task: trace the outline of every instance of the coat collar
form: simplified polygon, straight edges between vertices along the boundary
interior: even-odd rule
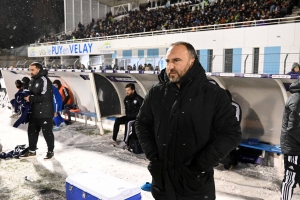
[[[187,84],[195,79],[200,79],[200,82],[203,83],[206,81],[206,76],[205,71],[200,63],[196,57],[194,64],[193,65],[182,78],[180,86],[180,89],[183,89]],[[164,85],[176,86],[177,87],[175,83],[170,82],[165,69],[164,68],[158,76],[159,82]]]

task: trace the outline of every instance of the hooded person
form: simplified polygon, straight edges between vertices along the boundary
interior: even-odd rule
[[[298,80],[291,84],[289,89],[291,94],[288,99],[285,105],[282,122],[281,134],[280,141],[281,149],[284,156],[284,176],[281,187],[281,200],[288,200],[292,199],[293,191],[297,184],[300,185],[300,124],[300,80]]]
[[[228,153],[237,147],[241,140],[241,132],[239,123],[236,117],[236,114],[232,107],[231,101],[224,90],[216,85],[209,83],[204,70],[199,61],[195,49],[191,44],[184,42],[176,42],[171,45],[166,54],[166,61],[167,65],[158,76],[159,83],[153,86],[148,92],[136,118],[135,125],[135,130],[142,148],[149,162],[148,169],[152,177],[152,182],[151,193],[155,199],[174,200],[200,199],[211,200],[216,200],[214,178],[214,171],[213,167],[221,160],[226,157]]]
[[[289,75],[294,74],[300,74],[300,67],[299,63],[296,62],[294,63],[293,64],[290,72],[286,73]]]

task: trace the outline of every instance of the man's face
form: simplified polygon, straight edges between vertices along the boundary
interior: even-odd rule
[[[193,63],[195,59],[190,57],[189,53],[187,49],[184,45],[176,45],[178,46],[173,46],[168,49],[166,56],[166,60],[167,64],[166,71],[167,75],[171,82],[176,83],[180,81],[180,80],[186,73],[193,64]]]
[[[129,96],[133,95],[133,94],[135,90],[133,90],[129,87],[124,89],[126,90],[126,95]]]
[[[53,84],[54,87],[58,88],[58,85],[57,84]]]
[[[33,65],[32,65],[29,67],[30,71],[31,77],[36,76],[39,72],[41,70],[35,67],[37,66]]]

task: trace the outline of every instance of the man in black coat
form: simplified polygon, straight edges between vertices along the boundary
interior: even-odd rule
[[[282,182],[281,191],[281,200],[291,200],[292,198],[293,190],[297,184],[300,185],[300,80],[298,80],[290,85],[290,90],[291,94],[286,103],[283,115],[282,123],[281,136],[280,140],[282,153],[284,154],[284,167],[285,169],[284,174],[284,178]]]
[[[48,71],[44,70],[43,69],[41,64],[35,62],[30,65],[31,80],[29,84],[29,90],[31,95],[23,98],[27,101],[31,103],[32,108],[32,112],[30,118],[28,128],[29,149],[30,150],[23,155],[19,156],[24,158],[29,157],[36,156],[36,150],[38,139],[39,133],[42,129],[44,137],[46,141],[48,147],[48,151],[46,155],[45,159],[51,159],[54,155],[54,136],[52,130],[52,121],[54,116],[53,99],[52,83],[48,77],[47,78]]]
[[[213,167],[241,142],[241,133],[240,126],[229,98],[223,89],[215,85],[208,82],[205,72],[198,60],[194,47],[190,44],[185,42],[175,42],[168,50],[166,56],[167,67],[159,75],[159,83],[151,88],[146,96],[135,123],[136,132],[143,150],[150,161],[148,168],[152,176],[152,187],[151,191],[154,198],[164,200],[177,200],[198,199],[213,200],[216,198],[215,193],[214,174]]]
[[[126,139],[127,131],[127,125],[129,121],[135,120],[140,108],[142,104],[144,99],[139,95],[136,93],[135,86],[133,83],[130,83],[125,86],[126,92],[126,97],[124,98],[125,112],[126,115],[118,118],[115,121],[113,131],[113,135],[112,139],[114,140],[114,144],[117,145],[116,141],[119,130],[119,126],[122,124],[125,124],[125,128],[124,137],[123,141],[126,142],[125,139]]]

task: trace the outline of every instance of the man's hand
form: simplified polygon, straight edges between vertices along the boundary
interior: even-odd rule
[[[24,100],[28,102],[30,101],[29,98],[29,96],[25,97],[24,96]]]

